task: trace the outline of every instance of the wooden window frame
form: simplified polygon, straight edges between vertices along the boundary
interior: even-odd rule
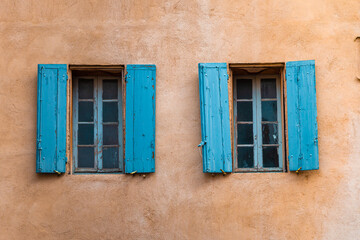
[[[125,127],[124,120],[125,102],[123,70],[121,68],[120,71],[115,66],[116,72],[116,76],[109,74],[101,69],[93,68],[86,66],[82,68],[77,67],[76,70],[78,70],[76,76],[73,76],[72,93],[72,115],[70,120],[72,124],[72,173],[76,174],[87,173],[85,174],[96,173],[124,173],[124,129]],[[94,139],[95,155],[94,153],[95,168],[77,168],[77,148],[78,147],[77,140],[78,112],[78,80],[81,78],[90,78],[90,77],[94,79]],[[102,120],[102,105],[103,101],[102,96],[102,84],[104,79],[109,79],[109,78],[118,80],[118,125],[119,123],[118,132],[119,162],[119,168],[106,169],[102,169],[102,150],[103,146],[101,130],[103,125]]]
[[[231,136],[233,152],[233,173],[259,172],[287,172],[288,163],[286,156],[287,143],[286,132],[286,103],[285,85],[286,83],[284,78],[285,74],[285,63],[261,63],[229,64],[230,76],[229,83],[230,115],[230,120],[233,127],[231,132],[232,136]],[[236,94],[236,79],[241,78],[247,79],[252,78],[256,78],[258,75],[258,79],[263,78],[276,77],[277,81],[277,106],[279,111],[277,112],[278,122],[279,146],[279,168],[262,168],[264,167],[257,168],[256,163],[259,158],[256,159],[255,153],[262,152],[262,144],[260,144],[262,136],[262,132],[261,131],[257,141],[254,140],[254,148],[256,143],[258,150],[254,152],[254,168],[237,168],[237,131],[236,112],[237,108],[236,101],[237,103]],[[253,111],[256,109],[261,112],[261,91],[260,80],[257,81],[259,85],[252,90],[256,92],[260,100],[254,101]],[[253,132],[261,130],[261,121],[256,121],[257,128],[253,128]],[[257,113],[253,113],[253,115],[262,116]],[[247,71],[242,71],[244,69]]]

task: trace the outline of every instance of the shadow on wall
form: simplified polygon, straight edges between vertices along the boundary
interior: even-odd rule
[[[356,48],[356,77],[359,81],[360,79],[360,36],[359,36],[355,38]]]

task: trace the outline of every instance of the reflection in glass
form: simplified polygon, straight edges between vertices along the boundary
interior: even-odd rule
[[[276,79],[272,78],[274,79],[261,79],[261,98],[276,98]]]
[[[94,148],[92,147],[78,147],[78,167],[81,168],[94,168]]]
[[[237,93],[237,99],[252,99],[252,79],[238,79],[236,83]]]
[[[92,124],[79,124],[78,127],[78,144],[81,145],[90,145],[94,144],[94,125]]]
[[[277,101],[262,101],[261,103],[262,121],[277,121]]]
[[[253,117],[253,113],[252,102],[250,101],[248,102],[237,102],[237,121],[252,121]]]
[[[118,159],[119,156],[118,147],[108,147],[110,148],[104,147],[103,150],[103,168],[119,168],[119,163]]]
[[[103,125],[103,144],[106,145],[117,145],[118,143],[118,125]]]
[[[115,80],[103,80],[103,99],[117,99],[118,97],[118,82],[115,78]]]
[[[81,122],[93,122],[94,118],[94,115],[93,102],[79,102],[78,108],[79,106],[79,112],[78,121]]]
[[[237,129],[238,137],[237,135],[238,144],[253,144],[253,124],[238,124]]]
[[[118,103],[116,102],[103,102],[103,122],[118,122]]]
[[[253,147],[238,147],[237,150],[237,154],[238,168],[254,168],[254,158]]]
[[[93,99],[94,83],[93,79],[79,79],[78,86],[79,99]]]
[[[265,146],[267,147],[263,147],[263,167],[266,168],[279,167],[278,152],[278,147],[276,146]]]
[[[278,129],[277,124],[262,124],[262,138],[263,144],[277,144],[278,142]]]

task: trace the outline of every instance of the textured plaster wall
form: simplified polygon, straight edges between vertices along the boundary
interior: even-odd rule
[[[120,1],[29,0],[25,1],[1,0],[0,5],[0,240],[23,239],[355,239],[360,236],[360,81],[355,78],[357,67],[355,37],[360,35],[360,2],[356,0],[264,0],[241,1],[233,0],[162,1],[158,0]],[[157,65],[156,134],[156,173],[146,177],[121,175],[82,175],[44,176],[35,173],[37,63],[94,64],[114,64],[147,63]],[[316,59],[320,170],[300,174],[286,173],[251,173],[212,177],[202,173],[202,161],[196,145],[200,142],[200,119],[197,62],[276,62]]]

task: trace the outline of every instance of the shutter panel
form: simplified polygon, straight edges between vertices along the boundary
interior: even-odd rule
[[[202,146],[203,168],[203,172],[211,173],[232,172],[232,157],[231,146],[230,123],[228,89],[228,80],[227,67],[226,63],[199,63],[199,79],[200,101],[201,123],[202,141],[198,146]]]
[[[289,157],[289,165],[290,171],[305,170],[314,170],[319,169],[318,148],[317,112],[316,101],[315,60],[310,60],[308,61],[304,61],[286,62],[286,69],[287,101],[287,110]]]
[[[125,139],[125,172],[130,173],[135,172],[140,173],[155,172],[155,94],[156,72],[156,65],[127,65],[126,88],[126,110]]]
[[[36,172],[41,173],[65,173],[66,157],[66,129],[67,95],[67,65],[49,64],[40,64],[38,67],[38,88],[37,111],[37,131]]]

